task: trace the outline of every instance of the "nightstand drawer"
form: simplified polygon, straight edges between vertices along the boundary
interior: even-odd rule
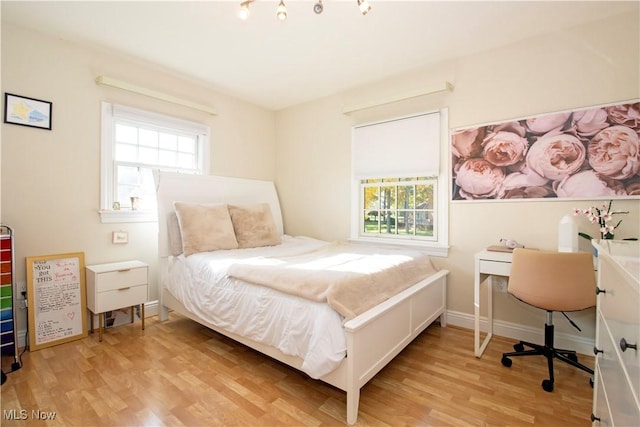
[[[139,268],[132,268],[95,274],[95,287],[97,293],[108,291],[145,284],[147,283],[147,267],[143,267]]]
[[[145,283],[144,285],[141,285],[121,288],[117,290],[102,292],[96,302],[94,313],[101,313],[125,307],[128,307],[145,303],[148,297],[147,293],[148,287]]]

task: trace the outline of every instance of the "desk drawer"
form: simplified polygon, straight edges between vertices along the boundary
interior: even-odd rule
[[[146,302],[148,297],[147,292],[149,287],[145,284],[136,286],[103,292],[100,293],[95,304],[95,309],[94,313],[100,313],[126,307],[137,305]]]
[[[509,276],[511,269],[511,263],[509,262],[492,261],[486,260],[479,260],[479,270],[481,274],[488,274],[502,276]]]

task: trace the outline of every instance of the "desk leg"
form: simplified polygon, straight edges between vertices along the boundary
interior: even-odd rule
[[[146,329],[145,328],[145,305],[143,302],[141,305],[141,318],[142,330]]]
[[[491,276],[488,277],[484,282],[479,272],[479,264],[476,259],[476,272],[474,282],[474,353],[477,358],[481,357],[489,342],[493,334],[493,310],[492,291],[493,285]],[[480,334],[481,330],[480,323],[480,289],[483,282],[487,283],[487,333],[482,343],[480,340]]]

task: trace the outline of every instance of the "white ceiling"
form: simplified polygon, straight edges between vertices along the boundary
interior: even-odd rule
[[[540,34],[559,32],[575,25],[622,13],[639,13],[639,1],[427,1],[369,0],[373,10],[364,17],[360,14],[355,0],[324,0],[324,12],[317,16],[313,11],[314,1],[286,0],[289,19],[281,23],[275,17],[276,1],[258,0],[251,6],[251,17],[243,22],[237,17],[240,1],[87,1],[79,2],[57,1],[30,2],[1,0],[2,22],[23,26],[81,44],[111,50],[140,59],[205,82],[218,91],[276,110],[443,61],[498,47]]]

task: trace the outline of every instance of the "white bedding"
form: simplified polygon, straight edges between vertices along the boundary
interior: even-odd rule
[[[234,333],[277,348],[284,353],[303,358],[302,370],[313,378],[319,378],[337,368],[346,355],[346,340],[342,326],[343,318],[325,303],[317,302],[280,292],[271,288],[253,285],[227,276],[227,269],[234,263],[250,262],[255,263],[272,256],[290,256],[303,254],[325,246],[330,243],[304,237],[283,236],[281,245],[269,247],[227,250],[194,254],[188,257],[180,256],[174,257],[169,267],[168,290],[190,311],[207,321]]]

